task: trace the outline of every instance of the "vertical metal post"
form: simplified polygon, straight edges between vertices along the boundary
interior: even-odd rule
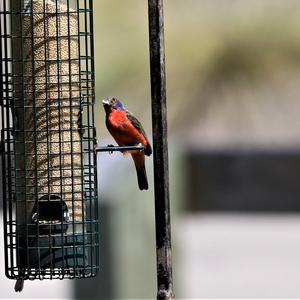
[[[156,233],[157,261],[157,282],[158,288],[157,299],[162,300],[169,300],[174,299],[172,283],[171,237],[170,216],[169,193],[168,147],[167,136],[166,90],[165,63],[164,34],[163,0],[148,0],[149,28],[150,52],[151,83],[152,105],[153,150],[154,160],[155,205]]]

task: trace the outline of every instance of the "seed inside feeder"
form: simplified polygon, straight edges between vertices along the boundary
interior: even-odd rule
[[[80,129],[78,123],[78,117],[80,113],[80,67],[78,28],[78,14],[64,4],[57,4],[50,0],[33,0],[29,9],[32,14],[24,14],[22,31],[23,41],[23,49],[22,53],[23,63],[23,82],[17,87],[23,89],[23,93],[17,102],[18,125],[20,133],[17,137],[17,151],[25,152],[25,160],[17,157],[16,165],[25,172],[18,179],[18,185],[20,189],[17,193],[19,199],[17,209],[18,221],[22,224],[32,222],[31,213],[36,200],[48,195],[58,194],[68,207],[70,221],[83,222],[84,216],[83,193],[83,179]],[[25,192],[27,199],[25,203]]]

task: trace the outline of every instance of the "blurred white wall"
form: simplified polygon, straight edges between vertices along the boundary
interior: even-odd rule
[[[236,214],[201,214],[182,217],[180,221],[176,223],[174,241],[177,248],[177,259],[175,273],[177,292],[177,297],[186,299],[219,298],[267,298],[271,299],[280,298],[295,298],[299,299],[300,293],[299,279],[300,275],[300,219],[298,215],[272,215],[262,214],[258,215]]]

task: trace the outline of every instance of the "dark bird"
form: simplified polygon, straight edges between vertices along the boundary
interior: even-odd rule
[[[121,101],[114,98],[102,100],[106,114],[106,125],[108,130],[115,140],[119,146],[135,146],[141,144],[144,148],[144,150],[139,150],[129,151],[132,157],[136,168],[138,183],[140,190],[148,190],[148,185],[147,176],[145,166],[145,155],[150,156],[152,153],[152,149],[145,132],[141,124],[124,106]]]

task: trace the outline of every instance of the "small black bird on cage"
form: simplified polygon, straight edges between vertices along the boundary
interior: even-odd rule
[[[136,168],[138,183],[140,190],[148,190],[148,185],[147,176],[145,166],[145,155],[150,156],[152,153],[152,149],[145,132],[141,124],[124,106],[121,101],[120,101],[115,98],[105,99],[104,98],[103,103],[106,114],[106,125],[108,130],[111,134],[119,146],[133,146],[141,144],[144,148],[144,150],[140,150],[130,151],[132,157]]]

